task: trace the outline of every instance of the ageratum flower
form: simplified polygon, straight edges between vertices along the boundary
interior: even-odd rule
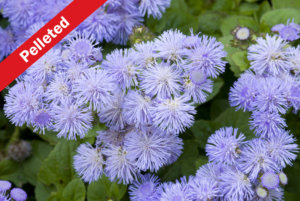
[[[237,109],[241,109],[245,112],[246,111],[251,111],[254,109],[253,106],[257,92],[256,81],[257,77],[252,73],[250,71],[246,71],[248,72],[242,74],[240,78],[234,83],[233,87],[231,87],[229,95],[229,100],[230,104],[232,107],[236,107]]]
[[[239,157],[240,153],[240,148],[244,143],[245,138],[244,134],[240,133],[238,135],[238,129],[234,129],[231,127],[225,127],[227,128],[222,128],[218,130],[212,135],[209,137],[207,143],[206,148],[206,152],[209,159],[209,161],[219,163],[227,164],[231,165],[236,163],[236,159]]]
[[[224,51],[224,47],[221,43],[216,40],[216,38],[210,37],[204,35],[204,36],[200,37],[198,42],[195,47],[184,52],[187,58],[190,62],[190,70],[195,71],[199,70],[202,71],[208,76],[215,78],[221,73],[225,72],[225,68],[226,62],[222,60],[224,59],[222,58],[226,57],[226,52]]]
[[[92,183],[90,182],[96,181],[101,177],[104,171],[103,170],[104,160],[101,151],[101,147],[95,147],[97,148],[92,147],[89,143],[84,143],[86,144],[81,144],[77,149],[77,153],[74,157],[74,160],[73,164],[74,168],[79,176],[86,182]]]
[[[74,81],[73,86],[73,93],[75,93],[75,97],[79,105],[83,105],[89,103],[89,108],[94,110],[100,112],[101,108],[105,108],[107,106],[112,102],[114,97],[113,93],[117,90],[117,85],[112,78],[113,77],[108,76],[107,72],[103,70],[98,70],[95,68],[90,68],[84,72],[80,78]]]
[[[252,185],[249,178],[248,179],[247,175],[235,168],[228,168],[221,174],[220,179],[219,187],[224,198],[229,201],[233,200],[238,201],[247,200],[251,200],[254,194]]]
[[[7,191],[11,188],[12,184],[8,181],[0,180],[0,193],[3,193]]]
[[[274,26],[273,26],[271,30],[274,32],[278,32],[280,37],[285,40],[292,41],[296,40],[300,38],[300,25],[299,25],[293,22],[295,21],[293,19],[290,23],[290,20],[288,20],[286,25],[284,24],[278,24]]]
[[[268,189],[274,189],[279,187],[279,177],[276,173],[272,172],[267,172],[263,174],[261,178],[261,182],[262,186]]]
[[[257,87],[255,101],[253,102],[253,106],[258,110],[262,112],[273,113],[278,112],[283,114],[286,112],[288,104],[286,98],[286,92],[288,87],[287,85],[288,83],[284,84],[284,83],[280,78],[272,77],[267,77],[269,78],[264,78],[256,79],[256,84],[260,87]]]
[[[140,92],[130,90],[127,94],[124,99],[123,108],[123,112],[124,118],[128,124],[136,127],[137,128],[144,127],[142,126],[148,125],[152,122],[149,110],[152,104],[152,101],[150,97],[145,95]]]
[[[155,65],[156,61],[156,59],[155,61],[156,55],[154,49],[155,48],[154,43],[155,42],[149,41],[148,42],[144,42],[135,44],[134,46],[135,52],[136,50],[135,59],[136,57],[135,61],[136,65],[141,69],[150,67],[154,65]]]
[[[145,90],[146,95],[153,97],[155,96],[160,99],[170,98],[173,95],[178,95],[180,90],[181,90],[181,84],[180,86],[181,78],[180,73],[181,73],[175,66],[168,63],[163,62],[159,64],[156,64],[153,66],[144,71],[143,72],[141,76],[141,89]]]
[[[287,53],[288,51],[289,58],[288,58],[291,64],[291,69],[295,74],[299,75],[300,71],[300,45],[296,46],[298,47],[291,47],[287,48]]]
[[[299,151],[298,145],[296,144],[296,140],[289,132],[282,130],[284,131],[280,132],[273,136],[267,139],[266,140],[267,145],[266,145],[270,156],[273,160],[277,162],[277,163],[281,169],[286,167],[286,165],[292,165],[292,161],[296,159],[297,158],[297,154]]]
[[[176,30],[169,30],[164,32],[163,33],[163,34],[158,37],[154,42],[155,46],[155,51],[157,51],[157,56],[167,60],[169,61],[173,61],[177,62],[182,61],[184,45],[184,41],[186,37],[186,36],[181,33],[180,31]]]
[[[180,183],[177,179],[175,183],[167,183],[163,184],[163,191],[161,195],[160,201],[180,200],[185,201],[190,201],[188,198],[188,192],[187,183],[185,177],[182,177]]]
[[[213,90],[213,81],[207,78],[205,74],[201,71],[191,71],[188,77],[185,78],[183,82],[183,89],[185,93],[185,95],[189,97],[196,103],[201,103],[205,102],[207,97]]]
[[[78,104],[73,103],[69,100],[68,100],[59,105],[57,105],[53,106],[53,110],[54,116],[53,114],[54,124],[54,130],[60,133],[57,134],[58,137],[64,137],[69,139],[70,140],[75,140],[78,135],[80,138],[84,138],[85,135],[92,126],[92,123],[91,123],[93,119],[91,111],[89,111],[87,107],[76,105]]]
[[[254,70],[257,74],[261,75],[263,74],[280,75],[281,73],[285,73],[289,71],[291,66],[291,62],[289,61],[288,54],[285,48],[287,42],[280,38],[276,36],[271,36],[267,34],[265,39],[260,36],[257,40],[257,44],[251,45],[248,49],[248,58],[250,62],[251,66],[250,68]]]
[[[102,123],[104,123],[113,130],[118,131],[125,129],[126,123],[126,121],[123,114],[123,107],[124,95],[122,91],[118,90],[117,90],[111,102],[106,106],[102,108],[98,114],[99,118]]]
[[[108,75],[112,76],[120,85],[122,89],[137,85],[137,79],[138,69],[134,62],[134,52],[131,50],[125,49],[127,50],[120,50],[116,49],[111,53],[106,56],[106,60],[104,60],[101,67],[108,71]]]
[[[146,130],[141,130],[135,129],[130,133],[129,133],[124,142],[124,146],[128,152],[128,157],[131,161],[135,161],[136,165],[140,170],[145,171],[149,170],[157,172],[162,166],[167,164],[168,161],[171,156],[172,152],[168,151],[174,147],[172,141],[170,144],[169,136],[168,134],[155,130],[148,129]]]
[[[79,27],[80,30],[84,30],[89,33],[94,33],[97,42],[101,42],[104,40],[108,41],[106,42],[112,41],[117,32],[118,26],[119,21],[120,23],[120,16],[113,13],[109,13],[104,10],[103,6],[102,6],[84,21],[83,22]]]
[[[244,173],[249,175],[249,179],[251,179],[251,181],[254,181],[262,170],[264,172],[270,171],[274,171],[275,172],[279,170],[279,168],[276,162],[270,157],[268,147],[265,140],[258,138],[257,138],[250,141],[242,147],[241,151],[241,155],[239,159],[238,160],[238,165],[240,169]]]
[[[5,57],[9,55],[16,47],[14,46],[16,45],[15,42],[12,30],[8,27],[9,28],[4,29],[0,27],[0,42],[1,46],[0,51],[0,61]]]
[[[129,160],[128,155],[128,151],[122,147],[113,145],[108,145],[108,147],[103,150],[103,153],[106,157],[105,166],[106,164],[105,171],[106,175],[110,178],[111,182],[117,180],[122,183],[127,184],[132,183],[135,179],[136,181],[137,173],[137,168],[134,163],[134,161]]]
[[[53,128],[53,115],[50,109],[45,106],[44,107],[42,106],[35,114],[32,121],[33,129],[34,127],[33,131],[36,132],[43,134],[45,134],[45,130],[52,130]]]
[[[11,198],[15,200],[16,201],[25,201],[27,198],[27,194],[23,189],[19,188],[13,188],[10,193]]]
[[[200,167],[197,171],[196,176],[199,178],[212,179],[218,182],[220,181],[220,176],[223,171],[223,169],[222,164],[212,163],[208,163]]]
[[[140,175],[137,181],[136,179],[129,187],[129,191],[130,199],[133,201],[155,201],[159,200],[161,192],[161,188],[159,178],[156,176],[149,174],[145,174],[147,175]]]
[[[11,121],[11,122],[17,126],[22,126],[25,122],[28,126],[31,125],[31,124],[36,113],[39,110],[42,98],[42,87],[34,86],[29,83],[21,82],[19,82],[11,88],[10,89],[8,94],[5,98],[5,100],[4,111],[6,115]]]
[[[116,131],[109,129],[107,130],[105,130],[97,131],[98,136],[97,134],[96,146],[102,146],[102,144],[110,144],[114,145],[119,146],[123,145],[124,137],[127,135],[126,131]]]
[[[166,99],[159,102],[150,108],[150,113],[153,121],[153,125],[156,127],[166,131],[167,133],[174,134],[178,134],[184,131],[186,127],[190,127],[193,124],[194,120],[194,116],[192,115],[196,114],[196,111],[194,107],[189,101],[190,100],[186,97],[182,96],[180,97],[176,97],[172,99]]]
[[[147,12],[147,17],[153,16],[154,18],[159,19],[162,17],[162,13],[166,12],[165,11],[170,5],[171,0],[143,0],[140,2],[139,9],[142,15],[146,15]]]
[[[8,195],[7,197],[5,194],[1,194],[0,192],[0,200],[3,201],[11,201],[11,200]]]
[[[283,128],[287,126],[284,119],[281,116],[281,115],[276,112],[270,113],[268,112],[254,111],[251,116],[250,124],[250,128],[253,129],[256,135],[265,138],[270,138],[279,134],[282,132]]]
[[[220,188],[218,187],[218,183],[214,180],[210,178],[201,178],[196,176],[194,177],[190,177],[189,179],[188,186],[189,184],[188,196],[190,200],[202,201],[203,200],[213,200],[220,196]]]

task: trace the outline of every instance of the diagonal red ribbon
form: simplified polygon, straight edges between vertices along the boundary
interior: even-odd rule
[[[38,60],[42,56],[53,47],[82,22],[102,5],[107,1],[105,0],[75,0],[71,3],[36,33],[3,61],[0,64],[0,91],[1,91],[12,82],[28,68]],[[52,34],[48,32],[48,29],[52,30]]]

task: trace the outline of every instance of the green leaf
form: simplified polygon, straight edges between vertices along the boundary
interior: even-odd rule
[[[277,9],[282,8],[300,8],[300,1],[298,0],[272,0],[272,2],[273,8]]]
[[[127,188],[125,185],[114,183],[116,182],[111,182],[107,177],[103,176],[101,176],[103,177],[96,182],[95,182],[88,185],[87,196],[87,200],[90,201],[106,201],[110,199],[116,201],[121,200],[124,196],[126,192]]]
[[[201,31],[199,32],[207,34],[212,35],[220,32],[220,27],[222,20],[222,16],[220,13],[216,12],[206,12],[198,17],[199,23],[198,22],[199,29],[195,30]]]
[[[219,129],[222,125],[221,123],[205,120],[197,120],[190,129],[195,138],[198,145],[199,146],[204,150],[207,142],[207,140],[211,134],[213,134],[215,130]]]
[[[256,32],[257,31],[259,30],[259,26],[257,22],[251,17],[245,16],[232,15],[224,19],[223,23],[222,21],[221,29],[223,36],[230,35],[231,35],[232,32],[234,28],[238,27],[236,26],[247,27],[251,29]]]
[[[32,153],[31,157],[24,161],[23,166],[23,171],[25,178],[26,176],[27,181],[33,185],[36,185],[37,175],[43,160],[46,158],[52,149],[52,147],[48,144],[44,142],[35,140],[36,141],[32,141],[31,146],[32,144]]]
[[[55,187],[53,186],[51,187],[47,186],[40,182],[37,182],[35,188],[35,197],[37,200],[38,201],[45,201],[51,196],[51,192],[55,192]]]
[[[260,7],[259,4],[257,4],[245,2],[241,4],[239,8],[239,13],[245,15],[254,15],[252,14],[259,10]]]
[[[300,11],[299,9],[289,8],[282,8],[284,9],[279,9],[266,12],[261,18],[260,21],[261,24],[265,24],[269,26],[270,28],[277,24],[282,24],[280,23],[286,24],[286,23],[288,19],[294,19],[295,24],[296,23],[300,23]]]
[[[250,67],[250,64],[247,58],[247,52],[245,51],[238,51],[240,52],[236,52],[231,55],[230,56],[235,65],[237,66],[241,73],[242,72],[246,70]]]
[[[85,187],[84,183],[78,178],[74,178],[65,188],[63,191],[62,196],[62,200],[65,201],[84,201],[85,199],[86,190]]]
[[[72,179],[75,174],[72,165],[73,157],[75,150],[79,143],[79,142],[74,141],[60,140],[55,147],[51,152],[48,157],[44,160],[41,166],[40,170],[38,174],[38,179],[42,182],[47,185],[51,185],[52,184],[56,186],[58,191],[64,188]]]
[[[15,173],[18,169],[19,164],[18,163],[13,161],[9,159],[4,159],[6,160],[1,160],[0,163],[0,178],[2,179],[6,178],[11,175]]]
[[[251,131],[249,127],[249,123],[250,113],[248,112],[244,112],[241,110],[236,111],[234,107],[233,109],[232,107],[226,110],[215,119],[214,122],[216,122],[222,125],[222,127],[229,127],[238,128],[240,132],[242,132],[246,137],[250,139],[254,137],[254,135],[252,131]]]
[[[221,89],[224,84],[224,82],[222,78],[218,78],[214,80],[213,88],[213,92],[210,94],[208,96],[205,102],[207,102],[211,100],[219,93]]]

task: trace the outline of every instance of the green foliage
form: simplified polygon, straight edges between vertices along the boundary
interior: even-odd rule
[[[126,192],[127,188],[125,185],[114,183],[116,182],[111,182],[107,177],[103,176],[101,179],[96,182],[89,184],[87,191],[87,200],[90,201],[101,201],[112,200],[117,201],[121,200],[124,196]]]

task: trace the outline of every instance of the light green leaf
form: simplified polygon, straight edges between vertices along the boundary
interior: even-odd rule
[[[298,0],[272,0],[272,4],[274,9],[287,8],[296,8],[300,9],[300,1]]]
[[[110,199],[116,201],[117,201],[121,200],[124,196],[126,192],[127,188],[125,185],[114,183],[116,182],[111,182],[107,177],[103,176],[101,176],[103,177],[96,182],[95,182],[88,185],[87,196],[87,200],[90,201],[106,201]]]
[[[289,8],[282,8],[284,9],[279,9],[266,12],[261,18],[260,21],[261,24],[265,24],[269,26],[271,29],[274,25],[278,24],[282,24],[280,23],[286,24],[287,20],[290,19],[294,19],[295,24],[296,23],[300,23],[300,11],[299,9]]]
[[[239,67],[240,72],[242,72],[246,70],[250,67],[250,64],[247,58],[247,52],[245,51],[238,51],[240,52],[236,52],[231,55],[230,56],[235,65]]]
[[[37,200],[38,201],[45,201],[51,196],[51,192],[55,192],[55,188],[54,186],[50,187],[45,185],[40,182],[37,182],[35,188],[35,197]]]
[[[85,197],[86,191],[84,183],[79,178],[75,178],[69,183],[68,184],[63,191],[62,196],[62,201],[84,201],[85,199]]]
[[[74,172],[72,163],[75,150],[79,143],[79,142],[74,141],[60,140],[55,147],[50,153],[48,157],[44,160],[41,166],[40,170],[38,174],[38,179],[45,184],[48,185],[54,184],[57,188],[58,191],[64,188],[72,179],[75,173]]]

